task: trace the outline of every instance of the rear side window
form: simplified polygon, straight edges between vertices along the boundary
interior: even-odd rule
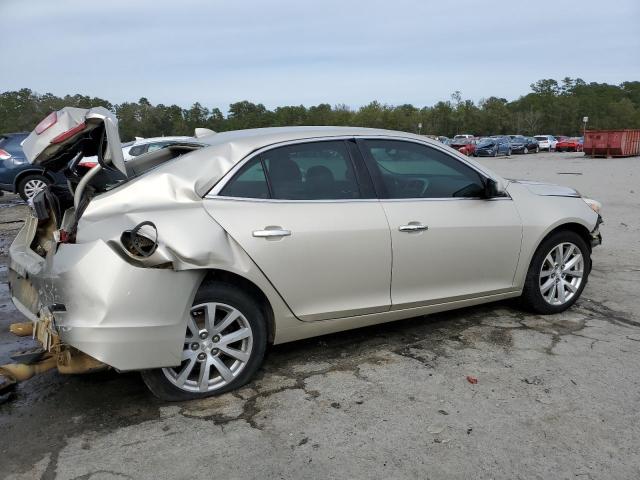
[[[366,140],[364,143],[374,163],[373,168],[377,168],[377,175],[385,191],[387,198],[424,198],[479,197],[483,192],[483,181],[481,176],[474,170],[460,161],[439,150],[427,146],[409,142],[390,140]]]
[[[351,158],[344,141],[325,141],[293,145],[275,148],[262,154],[248,163],[222,190],[220,194],[224,196],[247,198],[267,198],[291,200],[332,200],[361,198]]]
[[[236,197],[241,198],[254,198],[265,199],[270,198],[269,190],[262,163],[260,158],[255,158],[242,168],[242,169],[224,188],[221,192],[222,196]]]

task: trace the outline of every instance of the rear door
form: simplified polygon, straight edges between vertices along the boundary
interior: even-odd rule
[[[511,290],[520,252],[522,229],[521,219],[510,197],[482,199],[484,178],[467,164],[442,150],[419,143],[399,140],[371,139],[359,142],[380,192],[381,200],[390,225],[393,251],[391,296],[393,310],[495,294]]]
[[[356,144],[343,139],[289,144],[269,149],[248,160],[218,192],[207,195],[204,202],[212,217],[235,239],[262,270],[299,319],[309,321],[336,318],[387,311],[390,307],[391,243],[388,224],[383,209],[374,194],[370,178],[356,153]]]

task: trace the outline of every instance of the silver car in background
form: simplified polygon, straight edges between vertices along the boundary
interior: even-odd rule
[[[88,110],[64,109],[48,127],[39,126],[24,143],[31,162],[59,169],[85,155],[97,154],[101,165],[91,170],[117,169],[127,178],[117,184],[94,186],[88,173],[74,188],[73,203],[57,206],[46,190],[35,199],[33,213],[11,246],[10,284],[14,303],[35,325],[35,336],[47,347],[68,351],[68,358],[89,357],[94,367],[107,366],[122,370],[141,370],[145,383],[158,396],[171,401],[227,392],[248,382],[260,367],[267,346],[360,327],[519,296],[525,308],[545,315],[564,311],[581,296],[591,269],[591,247],[600,243],[598,203],[566,187],[505,179],[436,141],[403,132],[344,127],[302,127],[255,129],[211,134],[198,139],[202,145],[171,146],[124,163],[114,116],[102,108]]]

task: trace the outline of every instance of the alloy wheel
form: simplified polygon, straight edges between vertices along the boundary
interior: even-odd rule
[[[584,259],[581,251],[575,244],[568,242],[563,242],[552,248],[545,258],[542,264],[539,276],[539,285],[540,293],[547,303],[556,306],[562,305],[570,301],[576,294],[579,290],[583,280],[584,270]]]
[[[45,181],[38,179],[31,179],[25,183],[23,188],[25,196],[29,199],[33,198],[35,195],[46,188],[47,184]]]
[[[246,318],[238,309],[224,303],[203,303],[192,307],[187,327],[182,354],[181,366],[164,368],[162,370],[167,379],[178,388],[191,392],[209,392],[220,389],[234,380],[245,368],[251,356],[253,344],[253,333],[250,325]]]

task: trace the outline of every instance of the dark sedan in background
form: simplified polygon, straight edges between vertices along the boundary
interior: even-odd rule
[[[511,149],[513,153],[518,153],[522,154],[535,153],[539,152],[539,146],[536,140],[531,137],[527,137],[519,135],[512,135],[511,138]]]
[[[501,155],[511,155],[511,146],[508,137],[503,137],[497,136],[495,137],[489,137],[481,139],[477,144],[474,152],[474,156],[490,156],[495,157]]]
[[[18,193],[24,200],[28,200],[48,185],[55,183],[66,184],[66,180],[63,174],[46,171],[42,168],[29,163],[24,155],[21,144],[28,135],[28,133],[9,133],[5,134],[0,134],[0,191],[4,191],[14,193]]]

